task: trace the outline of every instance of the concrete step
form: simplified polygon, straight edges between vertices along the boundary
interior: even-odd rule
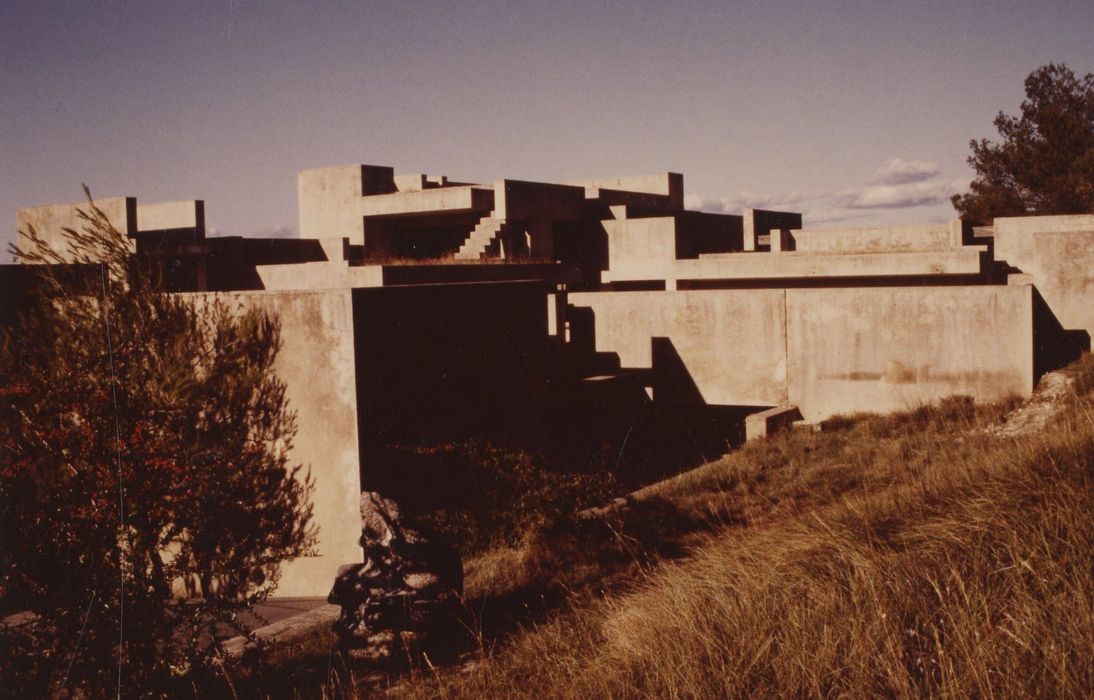
[[[485,257],[496,257],[501,253],[500,238],[505,229],[506,221],[492,216],[487,216],[480,220],[454,256],[458,259],[481,259]]]

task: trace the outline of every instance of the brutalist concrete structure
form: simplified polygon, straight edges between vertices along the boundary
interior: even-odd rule
[[[140,250],[161,257],[172,292],[200,295],[220,293],[272,310],[281,320],[284,346],[277,364],[300,422],[294,460],[310,464],[316,482],[315,513],[321,532],[320,557],[287,563],[278,595],[325,595],[340,563],[359,559],[357,510],[360,491],[392,468],[399,449],[472,439],[556,452],[566,459],[582,459],[581,445],[607,441],[626,449],[636,421],[652,414],[687,431],[693,459],[713,458],[742,439],[744,417],[779,406],[795,406],[806,421],[817,422],[837,413],[899,410],[959,393],[983,401],[1031,393],[1040,375],[1076,355],[1094,332],[1094,215],[997,219],[992,227],[974,229],[961,223],[826,230],[804,228],[800,214],[746,209],[738,216],[685,211],[682,176],[674,173],[558,183],[505,180],[473,184],[425,175],[396,175],[391,167],[356,165],[305,171],[299,175],[299,240],[206,236],[203,201],[146,205],[129,196],[95,202]],[[19,210],[19,226],[33,225],[50,241],[75,222],[75,204]],[[18,269],[6,265],[0,280],[13,299],[21,287]]]

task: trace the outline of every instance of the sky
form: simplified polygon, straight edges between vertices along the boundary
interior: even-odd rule
[[[1018,2],[687,2],[529,2],[258,0],[5,0],[0,6],[0,218],[0,245],[14,239],[18,207],[81,200],[81,182],[97,197],[135,196],[142,202],[203,198],[210,234],[295,236],[297,225],[296,172],[316,166],[365,163],[473,182],[508,178],[553,181],[673,171],[683,173],[689,207],[733,213],[746,206],[802,211],[806,226],[824,227],[946,221],[954,216],[947,197],[966,188],[973,174],[966,162],[971,138],[994,138],[996,112],[1018,113],[1025,76],[1043,64],[1061,61],[1080,74],[1094,71],[1094,1]]]

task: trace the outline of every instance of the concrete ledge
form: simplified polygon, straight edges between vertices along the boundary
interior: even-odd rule
[[[253,631],[254,642],[244,636],[236,636],[223,642],[224,651],[228,657],[238,657],[249,647],[253,647],[259,644],[283,644],[295,641],[324,628],[329,632],[330,626],[340,613],[341,609],[338,605],[326,604],[312,610],[292,616]]]
[[[489,186],[476,186],[474,187],[445,187],[367,196],[360,199],[359,207],[361,216],[454,212],[488,211],[494,206],[494,192]]]
[[[982,272],[982,246],[971,246],[955,250],[878,253],[830,253],[822,254],[797,252],[704,254],[698,260],[682,260],[624,259],[612,262],[612,266],[601,278],[606,282],[659,279],[691,280],[830,278],[878,277],[901,276],[977,275]]]
[[[745,420],[746,442],[771,436],[788,428],[795,422],[802,420],[802,416],[797,406],[787,405],[782,405],[747,416]]]
[[[803,252],[847,252],[887,252],[944,250],[961,247],[960,231],[949,224],[933,224],[929,225],[907,225],[871,228],[825,229],[804,229],[791,231],[794,249]]]

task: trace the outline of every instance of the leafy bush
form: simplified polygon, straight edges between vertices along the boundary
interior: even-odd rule
[[[218,299],[199,306],[190,298],[163,293],[156,261],[132,253],[128,241],[94,204],[88,204],[80,231],[65,231],[77,265],[94,282],[73,293],[61,256],[32,229],[22,232],[27,246],[14,253],[33,269],[40,294],[13,326],[0,334],[0,610],[31,613],[33,623],[0,629],[5,691],[39,697],[79,689],[92,696],[165,693],[171,682],[212,657],[211,633],[217,624],[235,624],[237,613],[267,596],[275,587],[281,560],[307,554],[316,542],[311,524],[310,477],[287,461],[296,423],[272,366],[281,343],[276,320],[257,310],[234,309]]]

